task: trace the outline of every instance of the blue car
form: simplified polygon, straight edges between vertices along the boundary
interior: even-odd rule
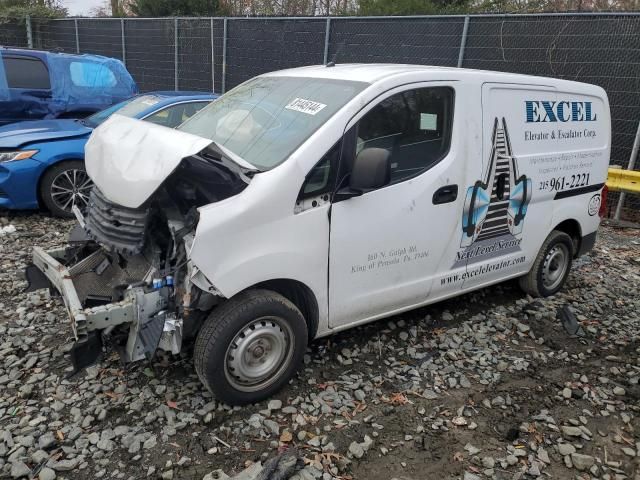
[[[0,48],[0,125],[12,122],[24,120],[62,118],[83,118],[133,96],[138,93],[136,84],[122,62],[116,59],[95,55],[77,55],[33,50]]]
[[[17,209],[30,209],[44,207],[56,216],[73,218],[72,206],[76,205],[82,209],[87,203],[92,183],[84,169],[84,147],[93,129],[99,125],[115,112],[119,114],[173,128],[179,125],[217,97],[217,95],[191,92],[153,92],[124,101],[84,119],[46,120],[19,122],[0,127],[0,208]]]

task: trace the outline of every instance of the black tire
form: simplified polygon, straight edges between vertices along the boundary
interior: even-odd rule
[[[519,278],[519,283],[522,290],[534,297],[545,297],[553,295],[559,291],[564,285],[569,274],[571,268],[574,251],[574,244],[570,236],[561,231],[553,230],[546,239],[542,246],[530,271],[524,276]],[[557,264],[554,269],[554,263]]]
[[[249,290],[239,294],[218,307],[206,319],[195,342],[194,361],[196,371],[203,384],[220,400],[230,405],[245,405],[266,399],[282,388],[296,372],[305,354],[308,336],[306,322],[300,310],[291,302],[281,295],[269,290]],[[243,374],[245,369],[254,374],[262,367],[261,363],[272,369],[265,378]],[[279,353],[284,347],[284,354]]]
[[[86,206],[92,184],[86,173],[84,162],[76,160],[59,162],[46,170],[40,182],[39,193],[43,206],[47,209],[55,216],[65,218],[74,218],[75,216],[71,210],[72,204],[77,204],[81,210]],[[66,194],[62,189],[68,186],[72,191]],[[77,179],[76,191],[74,192],[72,183]],[[70,203],[66,202],[69,197],[71,197]],[[65,208],[65,204],[68,204],[68,208]]]

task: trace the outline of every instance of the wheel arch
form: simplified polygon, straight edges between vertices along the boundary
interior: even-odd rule
[[[569,218],[562,221],[555,226],[552,230],[557,230],[565,233],[571,237],[573,244],[573,250],[572,254],[575,259],[580,251],[582,240],[582,228],[577,219]]]
[[[41,171],[37,181],[36,192],[38,203],[41,209],[45,207],[42,200],[41,188],[43,179],[48,171],[60,163],[65,162],[78,161],[84,163],[84,158],[72,157],[61,157],[47,163],[46,167]]]
[[[317,298],[310,287],[297,280],[283,278],[279,278],[260,282],[244,290],[257,289],[264,289],[273,291],[283,296],[293,303],[301,312],[306,321],[309,335],[309,341],[314,339],[318,330],[319,320],[319,310]]]

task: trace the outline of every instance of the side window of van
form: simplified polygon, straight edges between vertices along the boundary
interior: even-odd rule
[[[385,148],[391,153],[391,183],[397,183],[420,174],[434,165],[446,155],[450,147],[454,98],[454,89],[447,87],[431,87],[410,90],[396,94],[382,101],[363,117],[357,124],[357,139],[356,156],[363,148]]]
[[[83,61],[74,61],[69,64],[70,78],[74,86],[88,88],[110,88],[117,85],[117,79],[111,70],[106,66],[99,63]]]
[[[7,80],[8,88],[43,90],[51,89],[48,69],[40,59],[30,57],[6,56],[2,57]]]

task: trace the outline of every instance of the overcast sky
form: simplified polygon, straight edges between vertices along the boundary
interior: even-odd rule
[[[70,16],[88,16],[94,8],[103,5],[105,2],[105,0],[61,0],[62,5],[67,8]]]

